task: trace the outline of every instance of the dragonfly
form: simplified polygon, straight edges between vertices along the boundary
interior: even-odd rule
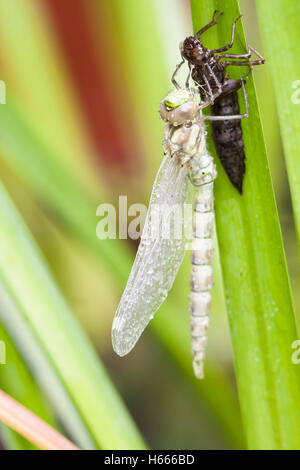
[[[217,175],[215,165],[206,145],[206,120],[240,119],[242,115],[222,116],[210,116],[202,114],[202,110],[211,104],[211,97],[203,101],[198,90],[190,87],[191,68],[184,88],[179,87],[176,78],[180,66],[177,66],[172,76],[173,90],[166,95],[160,104],[159,111],[161,117],[165,122],[163,145],[164,156],[153,186],[144,227],[136,257],[125,289],[114,317],[112,328],[112,342],[114,350],[118,355],[123,356],[130,352],[154,315],[166,298],[173,284],[190,242],[191,246],[190,302],[190,319],[192,362],[196,378],[204,378],[204,364],[213,280],[212,265],[213,250],[214,204],[213,185]],[[179,238],[175,230],[169,230],[167,236],[163,236],[162,226],[170,225],[174,229],[173,210],[174,205],[182,209],[189,202],[190,187],[194,187],[194,194],[191,237],[183,230]],[[240,85],[243,88],[246,102],[246,117],[249,109],[243,80]],[[219,96],[219,91],[215,92],[213,99]]]

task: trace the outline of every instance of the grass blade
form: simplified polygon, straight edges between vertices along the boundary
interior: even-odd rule
[[[16,350],[10,338],[0,323],[0,340],[4,342],[6,354],[6,363],[0,366],[0,387],[7,393],[15,398],[25,406],[30,408],[37,415],[52,426],[57,427],[51,412],[46,405],[37,386],[34,382],[19,354]],[[8,428],[3,424],[1,427],[2,438],[7,448],[17,450],[28,450],[37,449],[34,445],[14,431]]]
[[[48,356],[43,347],[37,340],[36,336],[26,320],[21,309],[18,305],[16,301],[9,293],[7,288],[3,283],[2,277],[0,280],[0,317],[3,324],[10,335],[31,372],[36,382],[42,391],[66,430],[75,442],[83,449],[95,448],[95,442],[81,417],[57,372],[50,361]],[[14,383],[10,383],[9,378],[14,366],[20,365],[13,354],[14,352],[10,347],[10,342],[8,342],[8,362],[5,366],[3,376],[4,383],[6,386],[5,391],[10,392],[11,395],[37,414],[43,419],[42,409],[36,409],[35,396],[27,397],[27,393],[19,397],[21,386],[17,383],[18,375],[15,379]],[[24,372],[21,367],[18,373]]]
[[[299,117],[300,107],[300,63],[295,58],[295,46],[299,41],[300,7],[299,3],[292,1],[275,0],[273,3],[268,0],[262,2],[257,2],[257,7],[263,42],[265,47],[267,62],[269,67],[274,88],[283,145],[293,206],[299,250],[300,218],[300,168],[298,154],[300,146],[300,121]]]
[[[264,449],[299,448],[300,443],[299,426],[300,412],[298,393],[300,382],[300,371],[291,363],[291,345],[297,336],[289,283],[279,224],[255,94],[253,79],[251,76],[246,84],[250,107],[250,117],[242,123],[247,159],[247,168],[244,186],[244,192],[242,196],[231,186],[218,161],[218,178],[216,184],[216,218],[221,260],[234,353],[238,386],[243,420],[249,448]],[[197,0],[191,0],[192,13],[195,31],[210,21],[214,9],[224,10],[225,14],[218,25],[206,33],[205,44],[214,44],[216,48],[228,43],[232,22],[239,14],[238,2],[234,0],[201,2]],[[235,50],[246,51],[246,44],[241,23],[236,27]]]
[[[75,405],[80,411],[83,420],[92,437],[100,448],[143,448],[143,442],[92,348],[76,321],[63,297],[60,293],[38,250],[3,187],[0,185],[0,242],[2,249],[0,253],[0,277],[7,293],[14,300],[20,314],[30,327],[33,335],[44,350]],[[18,328],[18,322],[12,322],[13,327]]]
[[[4,158],[8,157],[8,164],[26,180],[30,182],[39,195],[49,206],[62,223],[76,236],[81,240],[94,248],[100,256],[117,274],[124,282],[127,277],[127,267],[131,262],[131,258],[127,251],[122,249],[120,244],[108,239],[99,241],[96,236],[96,205],[86,193],[83,188],[63,163],[57,161],[58,157],[37,136],[26,123],[22,111],[11,96],[6,106],[0,107],[0,136],[1,140],[0,145]]]

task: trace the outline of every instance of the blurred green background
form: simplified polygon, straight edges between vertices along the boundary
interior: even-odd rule
[[[111,323],[125,283],[137,245],[129,240],[115,241],[126,254],[119,260],[119,248],[96,239],[96,207],[103,202],[117,204],[119,195],[128,195],[128,205],[136,202],[147,204],[154,178],[162,157],[161,146],[163,127],[157,112],[160,100],[171,87],[170,77],[179,59],[179,42],[192,32],[189,1],[180,0],[0,0],[0,79],[6,83],[7,105],[1,105],[0,158],[1,180],[32,233],[55,279],[77,318],[91,340],[149,447],[163,449],[208,449],[244,447],[244,438],[239,415],[231,347],[218,259],[216,254],[214,296],[209,335],[207,378],[204,384],[193,379],[189,355],[188,292],[189,260],[187,256],[166,303],[145,333],[132,353],[121,359],[112,350],[110,335]],[[266,142],[298,317],[300,297],[296,238],[275,104],[267,65],[256,69],[254,73]],[[32,409],[37,406],[34,394],[26,401],[26,388],[8,347],[7,365],[0,367],[0,386]],[[264,54],[259,32],[254,0],[242,0],[240,4],[248,42]],[[26,371],[37,385],[37,393],[49,413],[67,434],[72,437],[39,385],[39,369],[26,359]],[[27,446],[12,439],[3,428],[2,447]],[[80,219],[85,209],[87,200],[92,216]],[[67,220],[65,208],[69,202],[74,217]],[[0,331],[0,339],[11,332],[4,321],[4,329]],[[22,355],[22,340],[14,341],[17,351]],[[89,221],[94,231],[86,236]]]

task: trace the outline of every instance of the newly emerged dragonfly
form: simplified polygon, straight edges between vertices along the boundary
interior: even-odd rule
[[[114,349],[120,356],[126,355],[134,346],[149,322],[168,295],[183,259],[189,241],[186,236],[176,237],[172,215],[174,205],[183,208],[188,199],[189,181],[194,187],[194,207],[192,223],[192,239],[190,289],[190,320],[192,343],[193,366],[196,377],[203,378],[203,365],[205,356],[206,334],[209,322],[209,314],[211,301],[213,244],[212,235],[214,221],[213,198],[213,182],[216,176],[216,170],[213,161],[206,148],[205,120],[228,119],[228,116],[202,116],[201,110],[211,104],[211,100],[201,101],[198,91],[189,88],[189,75],[184,89],[180,88],[175,78],[178,67],[173,74],[172,81],[175,87],[161,102],[159,112],[165,123],[163,147],[165,155],[155,180],[151,196],[144,228],[137,254],[124,292],[114,318],[112,329],[112,341]],[[165,238],[160,229],[168,223],[172,226]],[[240,119],[246,115],[232,115],[230,119]],[[160,236],[153,236],[154,225],[156,229]],[[241,83],[245,94],[244,83]]]

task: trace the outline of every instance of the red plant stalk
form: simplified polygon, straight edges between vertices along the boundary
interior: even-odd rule
[[[39,448],[45,450],[80,450],[74,444],[49,425],[25,407],[1,390],[0,391],[0,419],[8,426],[23,436]]]

